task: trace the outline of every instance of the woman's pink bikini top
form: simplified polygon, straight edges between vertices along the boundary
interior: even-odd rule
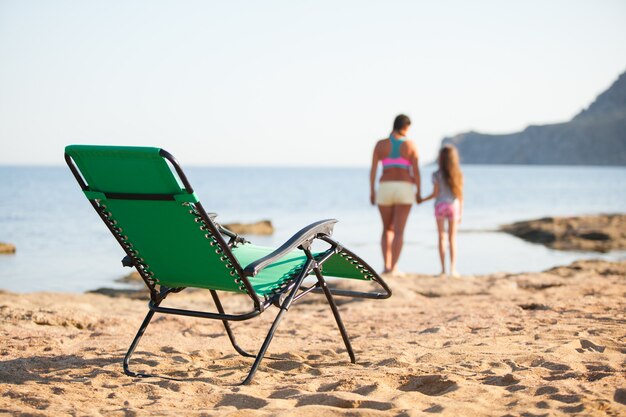
[[[408,170],[411,166],[411,162],[405,158],[401,156],[400,148],[402,144],[407,138],[398,139],[391,135],[390,135],[389,139],[391,143],[391,150],[388,156],[382,160],[383,170],[387,168],[402,168]]]

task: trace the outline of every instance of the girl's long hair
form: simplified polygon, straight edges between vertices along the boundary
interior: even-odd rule
[[[456,147],[450,145],[446,145],[441,148],[439,155],[439,168],[446,183],[447,183],[455,197],[462,199],[463,195],[463,175],[460,168],[459,156]]]

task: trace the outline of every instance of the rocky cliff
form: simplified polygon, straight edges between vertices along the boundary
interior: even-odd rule
[[[443,144],[452,143],[458,147],[463,163],[473,164],[525,164],[550,165],[626,165],[626,71],[613,84],[610,88],[598,96],[592,104],[568,122],[548,125],[530,126],[520,132],[501,135],[492,135],[475,132],[462,133],[451,138],[444,138]]]

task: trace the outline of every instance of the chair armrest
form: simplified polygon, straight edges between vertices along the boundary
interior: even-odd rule
[[[328,219],[312,223],[295,234],[281,246],[271,253],[246,266],[244,270],[244,275],[249,276],[254,276],[260,272],[263,268],[279,259],[285,255],[303,244],[309,242],[320,235],[324,235],[331,236],[334,225],[338,221],[334,219]]]

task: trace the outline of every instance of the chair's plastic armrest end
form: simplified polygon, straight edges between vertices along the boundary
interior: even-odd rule
[[[307,246],[314,239],[320,236],[328,236],[332,235],[334,224],[338,222],[336,219],[326,219],[311,224],[295,234],[281,246],[269,254],[248,265],[244,268],[244,275],[249,276],[255,276],[265,267],[279,259],[296,248]]]

